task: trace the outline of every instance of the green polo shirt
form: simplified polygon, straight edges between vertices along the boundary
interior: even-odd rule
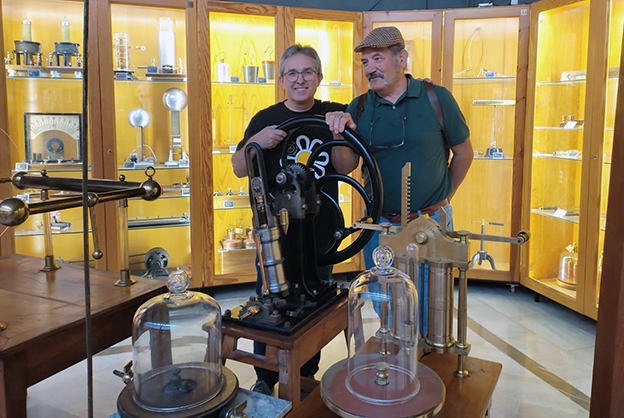
[[[395,104],[380,97],[372,90],[368,90],[364,109],[356,130],[363,142],[368,146],[377,162],[382,176],[384,191],[383,213],[399,213],[401,209],[401,170],[407,161],[412,162],[410,204],[413,212],[444,200],[452,192],[452,184],[445,153],[445,142],[440,123],[427,95],[423,82],[414,79],[407,73],[408,88]],[[442,108],[446,133],[451,147],[461,144],[469,137],[469,129],[456,101],[445,87],[435,86],[437,96]],[[350,103],[347,110],[355,120],[357,98]]]

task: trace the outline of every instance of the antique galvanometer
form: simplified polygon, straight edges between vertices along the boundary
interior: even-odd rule
[[[25,160],[30,163],[81,163],[80,143],[81,127],[81,114],[65,113],[24,113],[25,139]]]

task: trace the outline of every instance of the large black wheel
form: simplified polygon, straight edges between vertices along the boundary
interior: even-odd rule
[[[326,250],[317,254],[318,265],[331,265],[339,263],[352,257],[360,251],[373,235],[374,231],[356,229],[349,225],[345,225],[345,218],[337,198],[323,191],[324,186],[334,182],[337,189],[338,182],[342,182],[354,189],[364,202],[365,210],[360,220],[369,219],[374,223],[378,223],[381,213],[383,197],[383,190],[381,176],[376,162],[367,148],[353,131],[347,128],[342,135],[344,139],[327,141],[320,145],[308,156],[307,161],[295,161],[313,169],[316,161],[327,159],[331,154],[331,148],[338,146],[348,147],[362,159],[362,169],[363,177],[367,178],[369,185],[365,187],[353,178],[346,175],[326,172],[315,178],[317,189],[320,193],[322,205],[328,205],[335,216],[335,222],[331,225],[320,226],[334,229],[332,244],[327,246]],[[331,135],[324,118],[319,116],[307,116],[290,119],[277,127],[289,134],[285,139],[280,162],[283,169],[294,163],[293,159],[288,152],[292,145],[306,130],[324,128]],[[339,251],[339,247],[344,240],[355,232],[359,234],[350,245]]]

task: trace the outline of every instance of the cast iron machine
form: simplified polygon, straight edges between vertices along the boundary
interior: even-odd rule
[[[262,149],[255,143],[248,144],[245,153],[250,186],[250,198],[253,215],[253,223],[263,280],[263,294],[252,298],[245,304],[224,314],[224,321],[235,321],[250,327],[271,330],[286,334],[292,333],[325,308],[348,293],[330,280],[324,280],[319,277],[318,269],[338,263],[355,255],[372,236],[373,231],[359,231],[356,227],[346,226],[337,195],[329,192],[330,185],[342,182],[352,187],[363,200],[368,216],[368,221],[377,222],[380,216],[382,197],[381,180],[376,162],[351,130],[346,130],[342,140],[327,141],[313,151],[305,164],[288,159],[288,150],[301,133],[309,129],[323,129],[330,135],[325,120],[317,117],[303,117],[289,120],[277,127],[290,135],[285,139],[281,159],[281,169],[275,178],[267,178]],[[334,146],[348,147],[363,159],[363,170],[369,174],[371,187],[369,192],[353,178],[345,175],[327,173],[319,178],[315,175],[314,164],[321,154],[329,155]],[[334,222],[318,226],[333,235],[333,242],[320,252],[316,241],[318,237],[315,227],[315,218],[321,209],[333,212]],[[346,248],[339,250],[340,244],[353,233],[357,235]]]

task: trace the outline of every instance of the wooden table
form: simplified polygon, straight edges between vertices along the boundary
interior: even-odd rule
[[[235,323],[223,322],[222,327],[223,342],[222,355],[224,363],[227,358],[279,372],[279,397],[291,401],[294,409],[300,402],[300,391],[302,384],[299,368],[303,365],[342,331],[347,332],[347,312],[348,302],[347,298],[343,297],[319,315],[290,336],[286,336],[246,327]],[[267,344],[264,356],[254,354],[237,349],[237,342],[240,337]],[[304,379],[304,385],[311,379]]]
[[[0,256],[0,319],[8,328],[0,332],[0,418],[27,417],[26,399],[28,387],[86,358],[86,342],[83,268],[62,263],[62,268],[54,272],[45,273],[38,270],[44,265],[42,259],[18,255]],[[132,332],[132,318],[137,308],[149,298],[165,292],[164,282],[138,278],[137,284],[127,287],[117,287],[113,285],[118,279],[118,274],[91,269],[92,352],[96,353],[130,336]]]
[[[434,418],[481,418],[488,416],[491,398],[502,368],[502,364],[469,357],[466,360],[466,369],[470,372],[470,376],[466,378],[459,378],[454,375],[457,363],[457,356],[448,354],[431,354],[421,359],[422,363],[433,369],[443,381],[446,387],[446,398],[445,403],[441,411]],[[326,407],[320,396],[320,385],[298,406],[286,418],[296,418],[319,417],[329,418],[338,416]]]

